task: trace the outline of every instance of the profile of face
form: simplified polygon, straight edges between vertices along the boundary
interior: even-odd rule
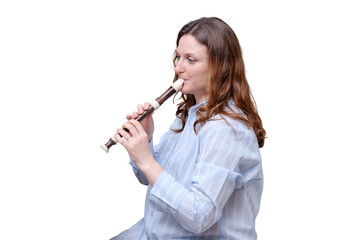
[[[178,74],[179,78],[184,80],[184,84],[181,92],[184,94],[194,94],[197,104],[202,102],[206,100],[207,90],[207,84],[209,76],[209,58],[208,51],[207,47],[196,40],[196,38],[189,34],[186,34],[181,37],[179,41],[178,46],[175,52],[176,55],[175,60],[175,72]]]

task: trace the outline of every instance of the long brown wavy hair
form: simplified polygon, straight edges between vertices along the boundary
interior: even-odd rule
[[[194,124],[194,129],[197,134],[197,125],[201,126],[211,119],[214,115],[227,116],[234,119],[240,120],[246,124],[248,128],[252,128],[257,136],[258,143],[260,148],[264,146],[266,132],[262,125],[262,121],[258,114],[257,108],[245,75],[245,69],[240,44],[234,32],[225,22],[218,18],[212,17],[208,18],[201,18],[190,22],[181,29],[178,34],[176,44],[177,48],[182,35],[190,34],[207,47],[209,56],[209,61],[210,71],[207,90],[208,92],[207,99],[207,103],[198,109],[197,114],[197,119]],[[190,94],[181,94],[182,102],[178,104],[176,115],[180,117],[183,126],[179,129],[172,129],[176,132],[180,132],[184,129],[188,113],[190,107],[196,104],[194,95]],[[226,111],[230,108],[228,104],[230,99],[233,99],[238,108],[242,110],[246,117],[234,111]],[[178,74],[175,73],[174,81],[178,80]],[[176,54],[174,54],[173,63],[175,67]]]

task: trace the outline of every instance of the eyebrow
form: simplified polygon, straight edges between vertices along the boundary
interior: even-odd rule
[[[186,53],[182,55],[186,56],[190,56],[197,57],[197,55],[193,53],[189,52],[191,53]],[[175,52],[176,55],[180,55],[178,51],[176,49]]]

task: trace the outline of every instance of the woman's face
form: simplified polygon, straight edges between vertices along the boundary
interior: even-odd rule
[[[202,102],[206,100],[207,90],[207,85],[209,74],[209,60],[208,51],[206,46],[200,43],[190,34],[186,34],[180,38],[178,46],[176,50],[175,71],[180,78],[184,80],[184,84],[182,88],[181,92],[185,94],[194,94],[197,104]]]

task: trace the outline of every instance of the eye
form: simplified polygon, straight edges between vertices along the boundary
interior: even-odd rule
[[[191,63],[197,62],[196,61],[196,59],[195,59],[191,57],[187,58],[187,60]]]
[[[174,59],[175,66],[177,64],[180,59],[180,56],[178,55],[176,55]]]

